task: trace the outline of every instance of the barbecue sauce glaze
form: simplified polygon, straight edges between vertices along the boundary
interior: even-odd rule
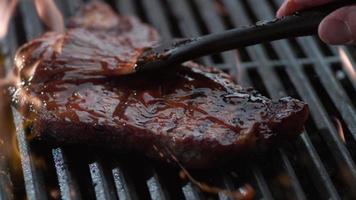
[[[120,151],[138,152],[157,159],[165,160],[155,147],[159,147],[166,153],[174,154],[186,167],[205,168],[236,157],[247,150],[263,148],[271,144],[276,138],[291,137],[296,135],[301,131],[308,114],[306,103],[288,97],[273,101],[250,89],[242,88],[234,83],[228,75],[216,69],[203,67],[193,63],[188,63],[149,74],[136,74],[125,76],[116,76],[130,71],[135,65],[137,59],[142,50],[154,44],[158,39],[156,31],[132,18],[113,16],[96,2],[82,10],[80,15],[70,21],[70,29],[64,34],[48,33],[26,44],[19,49],[15,58],[16,70],[20,72],[22,84],[14,94],[15,101],[24,98],[28,109],[23,109],[23,113],[32,128],[32,133],[35,137],[62,144],[83,144],[95,146],[103,146]],[[100,9],[92,9],[93,5],[99,5]]]

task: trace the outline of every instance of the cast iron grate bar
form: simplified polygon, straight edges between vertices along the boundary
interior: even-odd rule
[[[131,0],[116,0],[116,5],[118,12],[122,15],[134,15],[136,12],[134,4],[135,3]]]
[[[24,0],[19,2],[20,11],[21,11],[23,25],[25,30],[25,33],[27,41],[39,36],[43,31],[43,28],[37,14],[35,10],[35,8],[32,2],[28,0]],[[18,33],[21,34],[23,33]]]
[[[295,194],[296,199],[306,199],[306,196],[302,188],[296,175],[296,173],[293,168],[291,162],[283,149],[279,148],[279,152],[283,163],[283,167],[284,167],[288,175],[288,177],[291,183],[291,189],[290,191]]]
[[[200,9],[198,10],[204,21],[209,32],[212,33],[221,32],[227,29],[222,21],[218,13],[217,12],[215,5],[214,6],[213,1],[195,0],[195,1],[197,5]],[[234,50],[232,51],[224,52],[220,54],[218,54],[218,56],[222,56],[222,63],[229,72],[234,78],[238,77],[236,65],[237,65],[237,52],[238,51]]]
[[[21,162],[22,166],[25,185],[28,200],[43,200],[48,199],[47,192],[43,179],[43,175],[38,167],[35,162],[35,159],[31,151],[32,150],[27,140],[26,139],[25,132],[23,129],[23,124],[22,119],[20,113],[14,109],[13,110],[14,120],[15,124],[19,151],[21,155]]]
[[[128,199],[126,200],[138,199],[138,197],[136,195],[136,191],[135,191],[133,183],[132,183],[130,178],[127,177],[127,174],[124,169],[120,163],[117,163],[115,167],[112,169],[112,173],[114,180],[117,193],[117,195],[119,198],[120,199]]]
[[[257,166],[253,166],[252,170],[255,178],[257,180],[258,186],[262,194],[262,198],[268,200],[273,199],[273,198],[267,183],[260,170]]]
[[[57,176],[58,181],[60,189],[60,191],[62,199],[74,200],[75,199],[82,199],[80,192],[79,194],[78,183],[72,177],[71,171],[68,166],[68,159],[66,156],[64,151],[60,148],[52,149],[52,153],[55,165]]]
[[[172,39],[172,35],[170,32],[169,27],[169,23],[166,19],[167,19],[163,12],[163,7],[159,0],[143,0],[142,2],[145,10],[147,14],[148,20],[154,27],[156,27],[160,34],[162,40],[170,40]]]
[[[179,20],[178,26],[182,33],[184,37],[195,37],[203,34],[201,32],[198,28],[198,24],[194,19],[192,12],[193,12],[188,3],[187,0],[175,1],[177,0],[165,0],[163,1],[167,1],[169,6],[170,6],[173,13]],[[213,65],[213,61],[212,61],[211,57],[203,57],[202,60],[204,65]]]
[[[317,96],[302,67],[308,65],[315,67],[316,74],[320,77],[321,84],[328,89],[327,92],[350,132],[355,139],[355,111],[347,95],[351,91],[346,91],[335,77],[329,67],[334,63],[341,63],[338,50],[321,44],[313,38],[307,37],[289,41],[284,40],[267,44],[256,45],[245,49],[250,58],[242,62],[237,63],[237,54],[233,52],[221,53],[221,60],[216,60],[216,55],[202,58],[203,63],[216,66],[232,74],[237,78],[237,65],[242,66],[244,71],[256,70],[267,93],[273,97],[285,96],[291,92],[286,90],[285,82],[281,81],[280,74],[276,73],[276,68],[281,66],[290,78],[291,83],[298,94],[311,105],[312,116],[319,130],[327,130],[316,133],[304,132],[294,144],[297,148],[297,154],[293,149],[279,148],[276,159],[277,167],[282,171],[272,177],[259,163],[249,164],[251,173],[256,185],[258,196],[265,199],[280,198],[282,185],[278,180],[278,188],[272,188],[275,184],[270,184],[277,175],[288,174],[289,185],[283,195],[290,195],[297,199],[305,199],[310,194],[305,187],[302,179],[298,179],[301,165],[305,167],[311,176],[313,184],[320,194],[315,195],[322,198],[340,199],[338,191],[335,187],[338,183],[332,181],[332,175],[325,168],[326,161],[322,159],[316,150],[317,145],[310,139],[308,134],[320,134],[333,156],[332,162],[344,170],[349,179],[342,178],[343,185],[351,189],[355,182],[356,169],[350,153],[338,136],[335,128],[327,114],[321,98]],[[216,3],[222,3],[233,25],[249,24],[257,19],[273,18],[272,8],[282,1],[276,0],[263,2],[252,0],[247,1],[217,0],[204,1],[200,0],[185,0],[181,1],[165,0],[156,0],[152,1],[144,0],[115,0],[116,7],[121,14],[138,15],[144,18],[159,29],[165,39],[182,34],[185,37],[197,36],[209,32],[216,32],[224,30],[226,26],[217,12]],[[90,169],[86,175],[91,178],[94,194],[99,199],[137,199],[140,192],[132,181],[132,176],[116,158],[110,160],[112,168],[94,157],[86,166]],[[35,156],[40,156],[26,140],[26,136],[22,126],[22,119],[18,112],[13,109],[14,117],[19,148],[21,156],[24,180],[28,199],[47,199],[52,197],[49,190],[54,188],[46,188],[44,182],[47,176],[35,161]],[[46,167],[53,168],[57,175],[58,188],[53,189],[59,191],[63,199],[79,199],[85,196],[79,188],[80,183],[70,164],[70,160],[80,158],[80,156],[66,156],[67,151],[57,147],[51,151],[55,165]],[[170,199],[174,195],[161,179],[162,172],[157,170],[151,163],[142,160],[142,166],[146,167],[145,176],[142,180],[147,187],[147,193],[151,199]],[[18,25],[24,27],[26,40],[32,39],[42,33],[43,29],[32,4],[29,0],[20,1],[21,22],[16,21]],[[207,197],[190,182],[182,183],[180,190],[186,199],[203,199]],[[66,17],[75,13],[82,1],[63,1],[55,0]],[[234,180],[229,175],[218,173],[218,179],[226,188],[235,189]],[[13,39],[5,42],[12,55],[16,48],[15,33],[13,24],[9,34]],[[343,65],[354,89],[356,85],[349,70]],[[243,84],[250,84],[254,78],[246,75],[247,79]],[[220,194],[213,198],[228,199],[225,195]],[[292,48],[297,44],[301,53]],[[351,64],[355,64],[355,60],[350,60]],[[246,13],[246,5],[250,10]],[[22,32],[17,34],[21,38]],[[251,17],[251,13],[257,15]],[[171,10],[168,14],[166,9]],[[349,56],[348,51],[344,52]],[[176,25],[176,29],[171,28]]]
[[[347,49],[348,48],[343,47],[339,47],[339,51],[338,51],[340,56],[345,56],[346,60],[342,61],[342,66],[344,69],[349,80],[350,80],[354,90],[352,91],[355,91],[356,89],[356,80],[355,78],[356,74],[356,70],[355,68],[356,64],[356,60],[354,59],[352,59],[352,55],[350,53]],[[350,65],[351,67],[349,68],[345,65]],[[356,54],[352,54],[355,56]],[[352,50],[356,50],[356,49],[354,49]],[[350,49],[352,49],[351,47]]]
[[[185,197],[185,199],[196,199],[198,200],[203,199],[201,192],[190,182],[187,182],[182,188],[183,193]]]
[[[153,165],[153,163],[145,159],[141,159],[138,163],[134,162],[137,164],[141,164],[144,167],[142,176],[144,177],[144,184],[147,188],[149,195],[152,199],[163,199],[161,200],[169,199],[169,193],[165,185],[163,184],[162,179],[159,172],[157,171]],[[131,160],[128,164],[132,165],[134,164]],[[137,170],[142,170],[140,169],[134,169]]]
[[[147,170],[148,170],[148,175],[149,177],[146,181],[147,186],[150,194],[151,199],[159,199],[164,200],[168,199],[168,195],[166,191],[167,191],[161,183],[161,181],[157,173],[153,167],[149,164],[146,164],[149,166],[144,169]]]
[[[80,0],[70,0],[72,1],[70,1],[66,0],[62,2],[65,2],[67,7],[70,11],[69,13],[71,16],[76,14],[76,13],[81,5],[82,5],[82,1]]]
[[[102,164],[98,163],[99,162],[95,162],[89,164],[90,173],[92,181],[93,186],[95,190],[95,194],[97,199],[116,199],[115,192],[112,185],[110,183],[108,179],[110,177],[105,174]]]
[[[314,180],[314,185],[316,185],[322,198],[327,199],[327,198],[334,199],[340,199],[334,186],[326,170],[321,161],[319,156],[316,152],[315,148],[311,142],[309,137],[307,133],[303,133],[297,142],[299,144],[298,147],[302,153],[301,155],[305,155],[306,163],[309,173],[312,177],[313,182]]]

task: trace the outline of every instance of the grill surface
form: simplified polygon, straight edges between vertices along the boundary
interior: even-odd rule
[[[297,139],[269,152],[265,155],[251,158],[249,162],[237,163],[227,169],[217,169],[212,172],[192,172],[193,176],[204,182],[233,190],[249,182],[256,190],[256,199],[355,199],[356,171],[355,165],[356,153],[356,130],[355,97],[356,81],[354,68],[347,65],[356,66],[351,54],[356,52],[344,47],[328,47],[312,36],[257,45],[239,50],[202,58],[201,63],[216,66],[233,75],[241,85],[254,87],[266,95],[275,98],[288,95],[304,100],[309,104],[311,116],[306,126],[306,131]],[[118,199],[229,199],[222,194],[214,195],[203,193],[191,183],[180,179],[178,174],[179,170],[153,163],[144,158],[119,155],[87,149],[69,148],[51,148],[27,142],[20,115],[6,103],[6,96],[1,93],[0,110],[1,117],[0,150],[0,199],[59,199]],[[109,2],[120,14],[137,16],[156,27],[165,38],[182,37],[190,37],[220,31],[260,20],[273,18],[275,10],[284,0],[114,0]],[[18,7],[18,13],[11,23],[9,34],[0,44],[0,50],[5,59],[0,59],[8,72],[11,67],[11,60],[17,47],[27,41],[40,35],[44,29],[30,0],[21,0]],[[66,18],[73,14],[82,2],[78,0],[55,0]],[[344,130],[346,142],[345,144],[338,134],[335,118],[340,120]],[[1,67],[0,75],[5,73]],[[19,152],[14,151],[14,145]]]

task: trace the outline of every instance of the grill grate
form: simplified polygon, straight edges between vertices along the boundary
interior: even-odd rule
[[[356,81],[354,75],[355,69],[346,67],[349,65],[356,66],[355,61],[352,56],[356,51],[351,51],[345,47],[332,47],[324,45],[315,37],[305,37],[260,44],[236,51],[232,51],[202,58],[199,62],[217,67],[231,74],[243,86],[253,86],[268,96],[274,98],[289,95],[302,99],[310,105],[311,117],[306,126],[306,130],[296,141],[292,141],[271,152],[263,158],[253,159],[248,163],[238,164],[228,169],[218,169],[213,172],[191,172],[195,177],[208,183],[233,190],[246,183],[250,183],[257,191],[256,199],[354,199],[356,195],[352,189],[356,184],[356,170],[354,161],[356,157],[356,126],[355,97]],[[179,178],[177,169],[152,163],[144,158],[127,158],[107,152],[99,152],[88,149],[64,148],[52,149],[27,142],[19,113],[0,102],[1,113],[12,113],[14,123],[7,123],[8,127],[0,135],[0,199],[22,199],[26,197],[30,199],[103,199],[219,199],[224,200],[228,198],[222,194],[212,195],[203,193],[192,184]],[[222,31],[229,28],[253,23],[258,20],[273,18],[275,10],[284,0],[115,0],[109,2],[120,14],[135,15],[158,28],[163,38],[188,37]],[[31,1],[21,0],[19,6],[19,11],[11,23],[9,34],[0,44],[1,54],[5,55],[5,69],[10,70],[11,59],[18,45],[38,36],[43,32],[44,28],[39,20]],[[66,19],[75,12],[82,2],[78,0],[55,0]],[[11,142],[1,142],[4,138],[16,137],[23,171],[16,169],[16,155],[8,154],[2,155],[3,149],[11,149]],[[344,127],[346,144],[340,139],[333,118],[338,118]]]

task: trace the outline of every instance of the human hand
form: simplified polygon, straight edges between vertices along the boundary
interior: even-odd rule
[[[346,6],[335,11],[329,15],[320,23],[318,32],[320,37],[325,43],[334,44],[356,44],[356,5]],[[277,17],[280,17],[288,15],[298,11],[328,3],[335,0],[286,0],[277,12]]]

